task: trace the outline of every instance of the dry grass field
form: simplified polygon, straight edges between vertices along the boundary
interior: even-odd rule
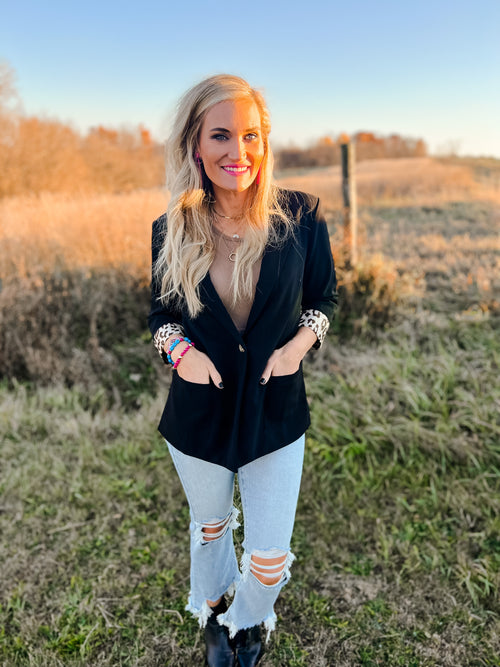
[[[149,244],[150,222],[165,210],[167,200],[163,190],[147,190],[128,193],[87,195],[47,194],[0,199],[0,277],[31,275],[50,270],[55,266],[72,268],[107,267],[126,267],[137,276],[147,278],[149,274]],[[368,160],[360,163],[357,168],[358,203],[360,207],[428,206],[441,205],[451,201],[484,201],[500,205],[500,181],[477,179],[470,164],[444,164],[431,158]],[[279,184],[319,195],[330,221],[339,220],[342,206],[340,166],[306,172],[283,175],[278,178]]]
[[[362,162],[358,168],[361,260],[350,272],[339,266],[342,305],[323,349],[309,355],[305,367],[312,417],[293,545],[297,560],[276,609],[280,620],[261,667],[498,667],[500,663],[500,202],[499,162],[421,158]],[[191,667],[203,664],[202,639],[197,625],[184,610],[188,585],[188,512],[177,477],[156,428],[170,379],[152,347],[147,329],[150,224],[165,208],[165,194],[153,190],[91,197],[50,195],[0,199],[0,666],[43,667]],[[341,239],[340,171],[332,169],[280,175],[280,183],[321,195],[337,256]]]
[[[11,276],[25,276],[50,271],[56,267],[80,268],[101,267],[111,268],[126,267],[134,274],[146,278],[151,270],[148,265],[150,250],[150,223],[166,209],[166,194],[160,190],[149,190],[120,194],[73,195],[48,193],[42,195],[14,197],[0,200],[0,275],[5,279]]]
[[[500,184],[497,180],[485,181],[478,178],[470,162],[462,164],[461,160],[444,162],[428,157],[362,161],[356,167],[356,175],[358,202],[361,206],[375,205],[379,206],[396,205],[418,206],[440,204],[455,200],[487,200],[500,204]],[[284,187],[292,187],[315,193],[320,196],[325,206],[338,210],[342,206],[341,191],[341,167],[337,166],[303,174],[281,175],[280,182]],[[499,174],[500,170],[497,164],[493,169]]]

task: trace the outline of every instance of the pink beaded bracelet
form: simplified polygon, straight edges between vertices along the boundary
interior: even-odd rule
[[[175,362],[173,366],[173,370],[175,370],[178,366],[181,360],[188,350],[192,347],[194,347],[194,343],[190,341],[189,341],[187,345],[182,351],[179,355]]]

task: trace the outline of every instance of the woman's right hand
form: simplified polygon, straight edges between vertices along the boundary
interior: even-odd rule
[[[196,349],[196,347],[191,347],[183,356],[176,370],[180,377],[186,381],[198,384],[209,384],[211,379],[216,387],[223,389],[222,379],[214,364],[206,354]],[[174,349],[171,354],[173,362],[175,362],[187,345],[183,340]],[[169,340],[164,347],[168,349]]]

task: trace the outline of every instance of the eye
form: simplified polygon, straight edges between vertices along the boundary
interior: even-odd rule
[[[213,134],[211,138],[216,140],[217,141],[223,141],[227,140],[227,136],[223,134]]]
[[[245,138],[246,139],[250,141],[252,141],[258,138],[258,134],[256,133],[250,133],[246,135]]]

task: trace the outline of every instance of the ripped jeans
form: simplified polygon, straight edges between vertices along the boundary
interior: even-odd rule
[[[182,453],[167,443],[190,507],[191,561],[191,588],[187,609],[198,619],[200,626],[204,627],[211,612],[206,600],[215,602],[225,593],[235,595],[227,611],[217,617],[219,624],[228,626],[230,638],[239,630],[264,623],[268,636],[275,627],[276,617],[273,607],[281,589],[290,577],[290,566],[294,558],[290,546],[302,471],[305,436],[301,436],[298,440],[239,468],[238,477],[244,520],[244,539],[240,573],[235,553],[232,530],[239,525],[237,518],[239,512],[233,505],[234,483],[235,473],[223,467]]]

